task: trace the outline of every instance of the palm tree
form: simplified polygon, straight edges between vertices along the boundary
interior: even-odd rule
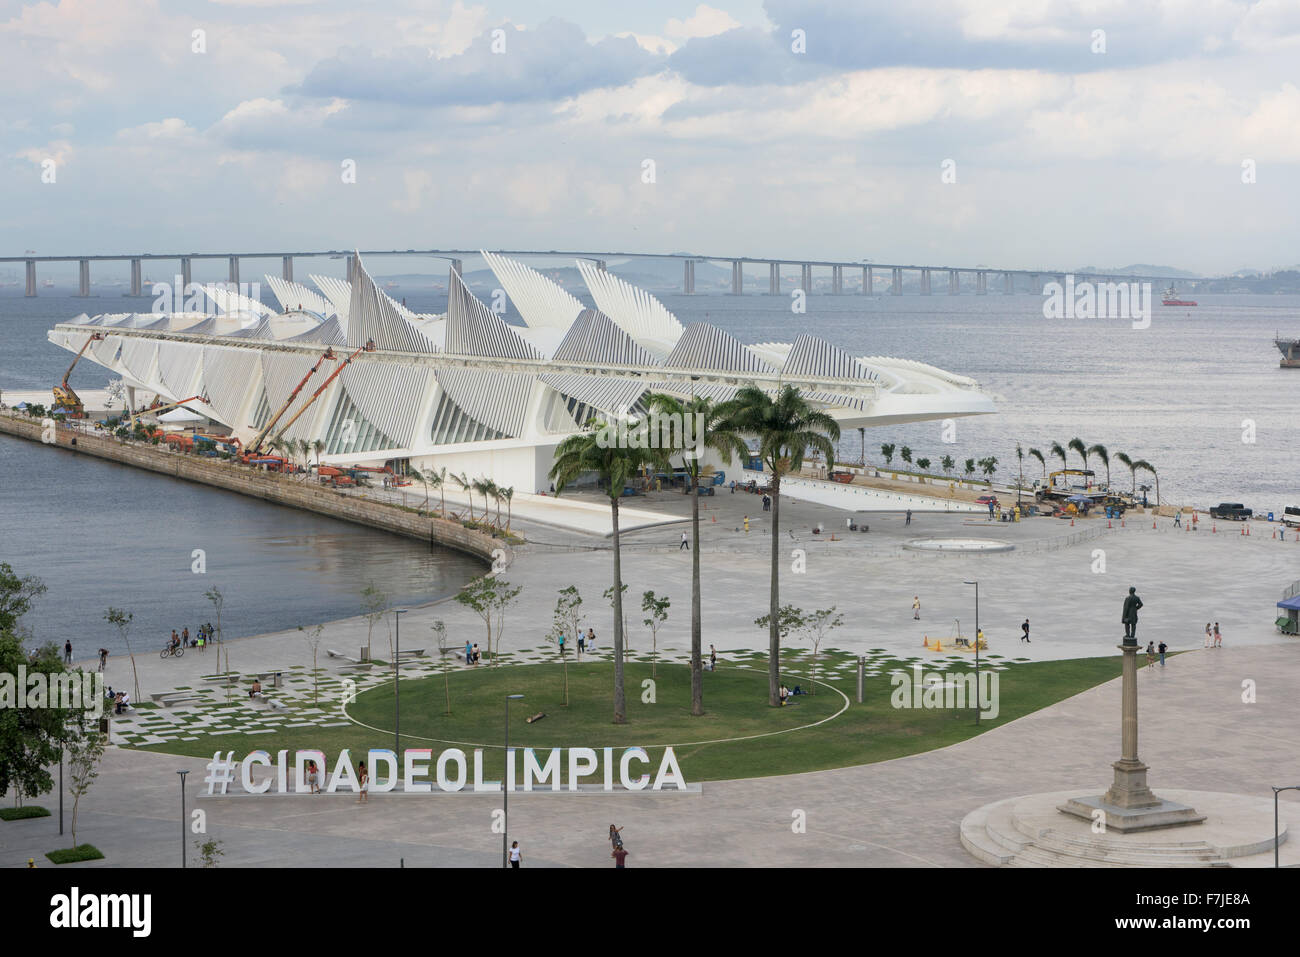
[[[1062,469],[1068,468],[1067,455],[1066,449],[1057,442],[1053,442],[1049,451],[1052,456],[1060,458],[1062,463]]]
[[[320,439],[315,439],[310,444],[316,456],[317,473],[319,476],[320,462],[320,456],[326,448],[326,443]]]
[[[1135,495],[1136,491],[1136,464],[1127,453],[1120,452],[1115,455],[1116,459],[1130,469],[1133,482],[1133,489],[1132,494]]]
[[[501,488],[501,496],[506,500],[507,508],[506,531],[509,532],[511,524],[511,501],[515,491],[514,487]]]
[[[486,523],[490,524],[488,499],[489,497],[490,481],[483,477],[479,477],[471,482],[471,500],[472,498],[472,492],[477,492],[484,497],[485,506],[483,518]]]
[[[494,481],[488,480],[489,492],[496,505],[496,524],[500,529],[501,525],[500,506],[503,499],[503,489]]]
[[[642,448],[620,448],[618,443],[609,441],[609,426],[598,426],[593,419],[582,432],[568,437],[557,447],[555,460],[549,475],[554,482],[557,496],[583,473],[594,471],[606,482],[611,511],[613,554],[613,583],[611,591],[614,615],[614,720],[616,724],[626,723],[626,702],[624,684],[623,586],[621,572],[621,549],[619,519],[619,504],[626,482],[647,462],[657,463],[662,456],[661,450]],[[636,423],[629,423],[630,430]]]
[[[1110,485],[1109,458],[1108,451],[1104,445],[1096,444],[1087,449],[1089,453],[1096,456],[1101,461],[1102,461],[1106,471],[1106,485],[1108,492]]]
[[[416,467],[408,467],[408,474],[425,488],[425,498],[420,509],[426,510],[429,497],[432,475]]]
[[[1019,441],[1016,446],[1015,453],[1017,455],[1019,467],[1019,476],[1017,488],[1017,504],[1019,504],[1021,497],[1021,492],[1023,485],[1023,465],[1025,454]]]
[[[306,482],[310,470],[312,450],[313,449],[312,442],[301,438],[298,442],[299,453],[302,459],[304,468],[303,477],[303,481]]]
[[[1046,477],[1046,467],[1043,453],[1038,448],[1032,448],[1028,450],[1028,455],[1037,459],[1041,464],[1044,480]]]
[[[780,660],[780,633],[779,572],[781,557],[779,534],[780,481],[782,474],[799,471],[806,454],[813,449],[825,454],[828,470],[833,467],[834,443],[840,436],[840,428],[831,416],[813,408],[803,396],[790,385],[784,385],[774,399],[757,386],[747,385],[741,388],[734,399],[726,403],[718,410],[727,430],[755,436],[759,439],[759,455],[771,476],[770,489],[772,504],[771,575],[769,621],[769,706],[779,706]]]
[[[469,521],[474,522],[473,499],[473,486],[465,472],[458,474],[453,473],[450,477],[458,484],[460,488],[466,492],[469,502]]]
[[[1155,480],[1157,500],[1156,508],[1160,508],[1160,496],[1158,475],[1156,469],[1145,460],[1140,460],[1133,463],[1134,472],[1141,470],[1149,471]]]
[[[694,436],[696,446],[691,455],[687,450],[672,450],[683,454],[684,466],[689,476],[692,499],[692,575],[691,654],[692,716],[703,715],[702,692],[702,638],[699,503],[698,485],[702,469],[702,453],[706,450],[716,451],[724,462],[743,460],[749,453],[742,436],[719,419],[717,406],[710,398],[694,396],[688,402],[665,394],[651,394],[648,399],[649,408],[657,413],[669,415],[680,414],[683,424],[690,418],[700,425]]]
[[[1083,470],[1087,471],[1088,453],[1088,448],[1082,440],[1076,437],[1070,440],[1068,444],[1069,449],[1079,454],[1083,461]]]

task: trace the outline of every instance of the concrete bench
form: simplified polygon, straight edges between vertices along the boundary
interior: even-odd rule
[[[397,657],[401,658],[412,657],[425,657],[427,654],[426,649],[422,648],[415,649],[404,649],[397,652]]]

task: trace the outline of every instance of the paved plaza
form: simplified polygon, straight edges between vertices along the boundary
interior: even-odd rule
[[[1110,530],[1105,519],[1076,523],[1039,519],[1004,525],[955,515],[872,514],[869,533],[842,532],[844,512],[811,503],[783,501],[781,541],[806,561],[806,573],[784,569],[781,599],[809,609],[836,604],[847,620],[828,643],[851,654],[923,657],[922,637],[947,637],[960,617],[963,631],[973,631],[974,595],[965,578],[980,581],[980,620],[994,656],[1031,661],[1117,654],[1120,601],[1132,583],[1145,601],[1138,639],[1164,641],[1181,654],[1141,674],[1142,758],[1151,766],[1151,787],[1270,795],[1269,786],[1300,780],[1292,734],[1300,715],[1300,646],[1273,630],[1273,607],[1300,557],[1300,543],[1274,540],[1261,522],[1243,537],[1239,526],[1186,532],[1137,516]],[[1119,746],[1119,681],[1115,680],[951,747],[862,767],[704,784],[702,794],[512,794],[509,822],[530,866],[608,866],[607,824],[624,825],[631,866],[732,865],[981,866],[960,846],[959,823],[974,808],[1017,795],[1068,789],[1104,790]],[[190,806],[206,809],[210,833],[223,842],[224,865],[435,866],[492,864],[499,860],[500,838],[490,827],[500,796],[465,794],[377,795],[363,808],[349,795],[199,798],[204,761],[114,747],[80,812],[79,837],[102,848],[108,861],[85,866],[172,865],[179,861],[179,790],[175,770],[190,768]],[[363,688],[388,676],[361,672],[326,648],[354,657],[365,642],[366,621],[361,617],[327,624],[320,644],[322,705],[311,704],[310,651],[296,630],[229,642],[231,668],[244,674],[282,672],[284,717],[202,679],[216,670],[216,649],[160,661],[154,648],[138,656],[143,698],[178,690],[196,699],[172,708],[142,709],[114,726],[120,742],[137,743],[188,737],[186,730],[273,730],[278,723],[309,728],[347,720],[326,698],[349,676]],[[714,643],[724,660],[767,639],[751,622],[766,607],[770,526],[756,496],[724,493],[706,501],[702,559],[705,644]],[[559,588],[577,583],[598,636],[598,654],[610,651],[612,614],[600,595],[610,580],[608,541],[521,522],[528,541],[503,576],[525,588],[508,618],[504,650],[516,661],[540,660],[554,651],[542,639]],[[659,646],[671,660],[683,660],[688,644],[690,555],[679,547],[681,523],[630,532],[625,539],[624,576],[632,596],[650,587],[673,598],[673,609]],[[428,623],[444,620],[452,647],[483,640],[481,621],[453,601],[413,608],[402,620],[402,647],[435,651]],[[63,843],[54,817],[0,826],[0,864],[14,867]],[[996,538],[1016,545],[1011,552],[966,556],[919,553],[903,545],[928,536]],[[690,500],[664,491],[637,504],[684,517]],[[130,688],[130,664],[124,655],[109,660],[108,684]],[[1219,621],[1225,647],[1201,649],[1205,621]],[[430,673],[434,661],[420,657],[403,664],[404,678]],[[632,649],[649,651],[649,634],[632,625]],[[375,655],[387,655],[387,630],[375,627]],[[1283,799],[1291,826],[1300,826],[1300,803]],[[1019,623],[1031,618],[1032,643],[1018,641]],[[806,812],[807,833],[792,832],[795,811]],[[911,619],[912,595],[922,599],[921,621]],[[1253,683],[1254,701],[1243,701],[1243,682]]]

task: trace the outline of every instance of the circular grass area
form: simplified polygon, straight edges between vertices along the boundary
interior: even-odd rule
[[[420,738],[445,746],[503,747],[506,694],[522,694],[526,697],[510,704],[510,745],[537,748],[660,746],[694,744],[790,732],[834,717],[847,703],[842,694],[822,684],[814,695],[798,695],[784,708],[769,707],[766,670],[730,667],[703,675],[705,715],[691,717],[690,667],[660,662],[653,680],[649,662],[629,662],[624,667],[627,725],[613,722],[613,661],[587,661],[568,665],[568,707],[564,703],[562,668],[555,664],[482,667],[425,678],[401,680],[401,737]],[[347,709],[350,718],[370,728],[392,732],[394,721],[393,685],[388,683],[361,693]],[[541,712],[547,717],[530,724],[527,719]],[[452,714],[447,715],[447,685],[450,689]],[[807,680],[795,679],[791,683],[808,688]]]

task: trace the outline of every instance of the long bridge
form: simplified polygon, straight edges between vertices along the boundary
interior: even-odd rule
[[[915,275],[920,295],[931,295],[935,276],[946,277],[948,295],[959,295],[963,273],[974,278],[975,295],[988,294],[990,277],[1001,277],[1003,294],[1015,294],[1017,279],[1024,279],[1026,292],[1041,294],[1040,282],[1045,276],[1063,283],[1067,274],[1082,282],[1178,282],[1191,287],[1223,277],[1198,277],[1068,272],[1045,269],[1013,269],[982,266],[960,266],[823,260],[600,251],[542,250],[491,250],[514,258],[566,258],[592,260],[602,269],[608,259],[679,261],[683,268],[682,292],[695,294],[695,266],[699,263],[730,263],[732,295],[744,295],[745,267],[768,267],[769,295],[781,294],[782,267],[799,268],[799,289],[812,293],[814,269],[830,269],[831,295],[845,294],[845,271],[861,270],[860,294],[875,294],[877,272],[891,295],[902,295],[905,274]],[[179,262],[179,274],[185,287],[191,283],[192,263],[196,260],[226,260],[229,282],[239,284],[241,260],[280,260],[282,278],[292,281],[295,258],[347,258],[349,278],[352,273],[352,252],[347,250],[285,252],[159,253],[92,255],[37,255],[33,253],[0,258],[0,263],[25,263],[25,296],[36,297],[38,281],[37,266],[42,263],[79,263],[78,296],[90,296],[91,263],[130,262],[130,292],[132,296],[144,296],[142,272],[144,262]],[[447,259],[452,270],[459,273],[464,259],[480,255],[478,250],[361,250],[357,254],[367,257],[408,257]]]

